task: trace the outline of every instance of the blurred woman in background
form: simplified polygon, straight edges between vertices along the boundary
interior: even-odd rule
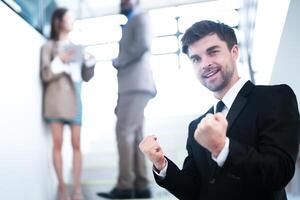
[[[57,8],[52,15],[50,39],[42,46],[41,53],[41,77],[43,84],[43,117],[51,129],[53,140],[53,160],[54,166],[58,180],[58,192],[59,200],[70,200],[67,188],[63,176],[62,146],[63,142],[63,132],[65,124],[69,125],[71,130],[71,140],[73,151],[73,191],[72,200],[84,200],[80,184],[82,165],[82,158],[80,146],[80,135],[82,120],[81,85],[82,80],[88,81],[94,76],[94,70],[95,60],[93,56],[85,54],[81,46],[75,44],[70,41],[69,34],[72,29],[74,19],[71,12],[64,8]]]

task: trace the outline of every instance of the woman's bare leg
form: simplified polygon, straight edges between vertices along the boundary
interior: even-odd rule
[[[73,171],[74,189],[74,193],[76,194],[80,193],[81,195],[81,180],[82,162],[82,157],[80,143],[80,136],[81,126],[79,125],[71,125],[71,132],[72,132],[71,136],[73,152]]]
[[[50,122],[51,133],[52,131],[53,145],[53,162],[56,174],[58,179],[58,183],[59,195],[60,200],[64,200],[68,199],[67,190],[67,188],[64,181],[63,174],[63,169],[62,152],[63,136],[63,132],[64,124],[59,122],[52,122],[51,124]]]

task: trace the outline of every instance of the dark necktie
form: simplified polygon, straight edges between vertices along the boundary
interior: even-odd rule
[[[221,100],[217,103],[216,108],[216,112],[214,113],[222,112],[223,109],[225,105]]]

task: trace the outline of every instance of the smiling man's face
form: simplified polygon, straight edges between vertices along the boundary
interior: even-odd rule
[[[226,43],[219,38],[217,34],[210,34],[206,36],[190,45],[188,49],[188,55],[193,64],[197,78],[205,87],[212,91],[219,96],[218,94],[226,93],[231,87],[238,79],[238,76],[236,67],[236,63],[238,56],[238,46],[234,45],[231,50],[229,50]]]

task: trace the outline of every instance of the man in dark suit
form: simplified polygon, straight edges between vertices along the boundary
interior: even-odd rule
[[[99,196],[111,199],[151,198],[151,192],[148,186],[148,181],[145,158],[138,146],[143,137],[144,110],[148,103],[156,94],[156,89],[150,65],[151,49],[152,36],[150,22],[150,18],[148,12],[142,12],[139,8],[139,0],[121,0],[121,13],[127,17],[128,21],[122,28],[122,37],[119,43],[119,54],[117,58],[113,60],[113,66],[117,69],[118,87],[118,102],[115,110],[117,118],[116,129],[116,135],[118,147],[119,159],[119,172],[116,186],[108,193],[98,193]]]
[[[260,199],[265,200],[282,200],[287,198],[284,188],[294,175],[295,161],[298,153],[299,141],[299,115],[297,101],[294,93],[288,85],[265,86],[255,86],[249,81],[243,81],[239,76],[237,70],[237,62],[239,51],[234,30],[225,24],[208,21],[202,21],[195,24],[187,30],[182,39],[183,52],[187,54],[193,64],[197,77],[202,84],[214,93],[217,103],[203,115],[191,122],[189,126],[189,132],[186,146],[188,154],[181,170],[169,159],[164,156],[162,149],[159,145],[155,136],[147,136],[140,144],[140,149],[154,164],[153,170],[156,182],[180,199],[187,200],[254,200]]]

